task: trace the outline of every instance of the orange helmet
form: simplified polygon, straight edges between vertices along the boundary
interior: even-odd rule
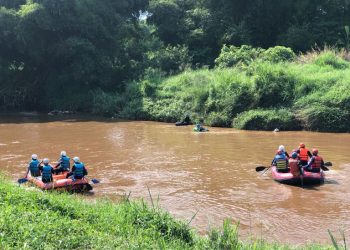
[[[299,147],[301,148],[305,148],[305,144],[304,143],[300,143]]]
[[[316,148],[312,149],[312,151],[313,155],[317,155],[318,154],[318,150],[319,149]]]

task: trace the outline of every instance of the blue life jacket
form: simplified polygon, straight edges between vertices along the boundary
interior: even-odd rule
[[[75,168],[74,173],[74,177],[78,178],[82,178],[84,175],[84,164],[80,162],[81,163],[74,163]]]
[[[52,179],[52,167],[49,165],[45,165],[43,166],[42,175],[42,179]]]
[[[282,155],[276,155],[274,159],[274,164],[277,168],[278,169],[286,169],[288,166],[287,158],[286,158],[285,154],[280,154]]]
[[[70,158],[66,156],[62,156],[60,160],[61,161],[61,165],[63,169],[69,171],[70,167]]]
[[[29,168],[31,175],[36,176],[40,175],[39,174],[39,161],[37,160],[32,160],[29,165]]]

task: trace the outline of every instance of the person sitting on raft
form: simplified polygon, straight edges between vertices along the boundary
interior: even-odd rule
[[[277,150],[277,153],[274,158],[272,162],[272,166],[276,166],[277,173],[278,172],[286,173],[289,172],[288,165],[288,160],[286,156],[281,150]]]
[[[62,172],[69,171],[70,171],[70,158],[67,156],[65,151],[61,151],[60,156],[60,160],[59,158],[58,163],[55,168],[55,173],[58,174]]]
[[[285,153],[285,155],[288,159],[290,157],[288,153],[286,151],[284,145],[280,145],[278,149],[279,150],[281,150],[284,155]]]
[[[308,159],[312,157],[312,155],[308,149],[306,148],[304,143],[300,143],[299,148],[297,151],[297,152],[299,156],[300,163],[302,166],[306,166],[308,163]]]
[[[320,170],[323,166],[324,168],[324,162],[322,157],[318,155],[318,150],[319,149],[315,148],[313,149],[312,150],[312,154],[313,154],[306,167],[305,170],[308,171],[316,173],[320,172]]]
[[[52,175],[54,174],[54,170],[52,166],[49,164],[49,160],[48,158],[44,158],[43,161],[44,166],[40,166],[40,168],[42,175],[42,182],[47,183],[54,181]]]
[[[37,154],[34,154],[30,157],[32,158],[30,164],[29,162],[28,171],[30,171],[31,175],[31,176],[36,177],[41,176],[39,167],[40,163],[38,160],[38,158]]]
[[[88,175],[88,173],[83,163],[81,162],[80,161],[79,157],[74,157],[73,159],[74,163],[72,167],[72,171],[67,174],[67,179],[69,176],[73,176],[73,179],[80,179],[84,178],[85,175]]]
[[[291,155],[291,158],[289,158],[288,162],[290,173],[292,173],[293,176],[299,176],[300,174],[300,163],[298,159],[298,154],[295,152],[294,151]]]

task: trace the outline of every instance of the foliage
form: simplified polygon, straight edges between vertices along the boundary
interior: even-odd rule
[[[293,52],[291,48],[289,48],[281,46],[276,46],[271,48],[270,48],[263,52],[262,55],[263,60],[264,60],[275,63],[287,61],[293,61],[296,57],[295,53]]]
[[[246,65],[249,65],[252,61],[260,56],[260,55],[264,50],[260,48],[254,48],[248,45],[243,45],[240,47],[232,46],[228,46],[224,45],[221,50],[219,57],[215,59],[215,62],[218,67],[230,67],[234,66],[239,63]]]
[[[300,129],[298,122],[293,114],[289,110],[283,109],[277,110],[252,110],[244,112],[235,117],[233,121],[233,127],[235,128],[249,130],[272,130],[276,128],[283,130],[296,130]]]

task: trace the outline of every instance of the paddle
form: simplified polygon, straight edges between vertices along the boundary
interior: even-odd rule
[[[84,177],[87,181],[91,181],[93,184],[97,184],[101,182],[100,181],[96,179],[92,178],[94,179],[90,179],[85,176]]]
[[[262,166],[258,166],[255,168],[256,172],[259,172],[265,170],[266,168],[270,168],[271,167]]]

